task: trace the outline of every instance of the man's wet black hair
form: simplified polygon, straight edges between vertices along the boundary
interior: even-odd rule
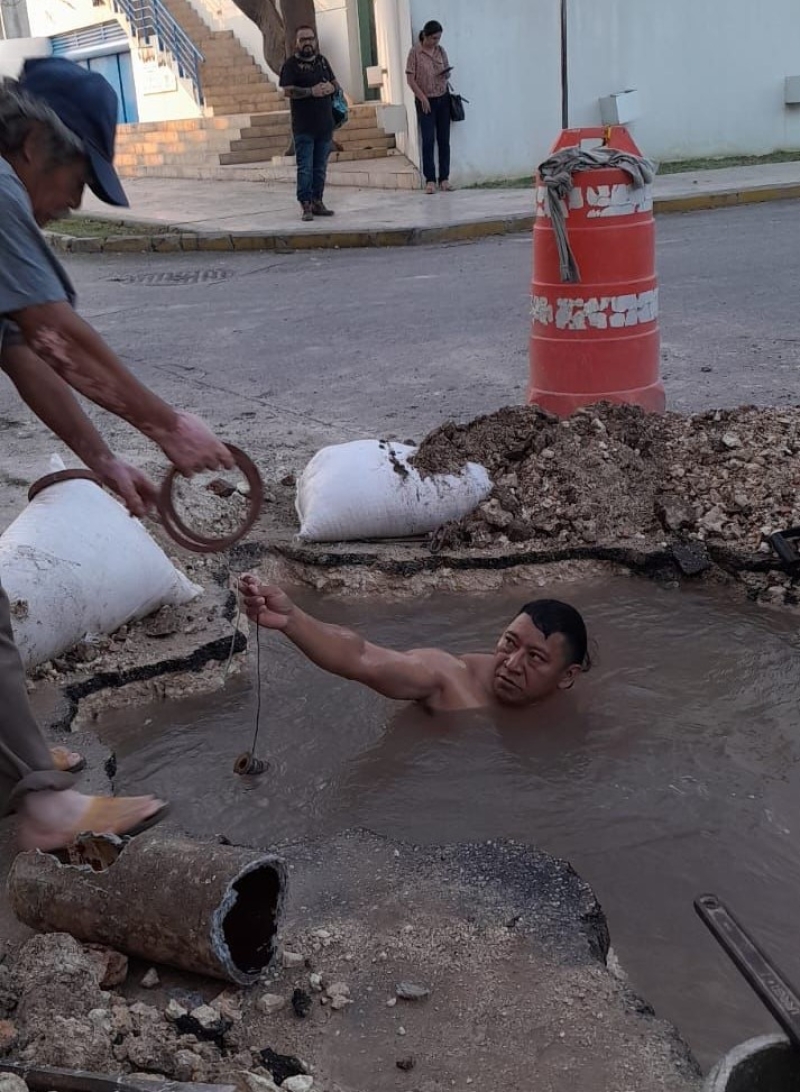
[[[436,20],[428,20],[418,35],[421,43],[426,36],[427,37],[443,33],[443,26]]]
[[[547,638],[554,634],[562,634],[566,643],[569,662],[568,666],[578,663],[583,671],[588,671],[592,665],[588,645],[588,636],[586,626],[582,616],[578,610],[570,605],[554,599],[539,599],[525,604],[521,609],[518,616],[523,614],[527,615],[535,626]]]

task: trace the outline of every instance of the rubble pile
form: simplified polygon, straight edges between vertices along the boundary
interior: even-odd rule
[[[427,436],[413,461],[422,472],[451,472],[471,460],[485,464],[495,482],[492,495],[469,516],[436,532],[436,545],[450,548],[515,547],[529,549],[584,545],[657,547],[666,543],[698,541],[725,546],[745,556],[765,551],[763,535],[800,522],[800,409],[760,409],[749,407],[686,416],[678,414],[648,415],[637,407],[600,404],[580,410],[562,421],[535,407],[510,407],[461,425],[448,423]]]
[[[284,947],[270,980],[248,991],[229,987],[207,1000],[202,993],[183,987],[163,989],[158,971],[151,966],[136,983],[125,955],[106,947],[80,943],[67,934],[34,935],[15,956],[0,961],[0,1057],[37,1067],[46,1066],[114,1075],[124,1074],[185,1082],[233,1084],[243,1092],[341,1092],[340,1086],[320,1079],[309,1062],[286,1052],[285,1031],[275,1021],[306,1022],[314,1009],[332,1019],[354,1003],[348,983],[320,971],[309,972],[311,957]],[[333,933],[319,928],[294,941],[324,966],[324,953],[333,941]],[[423,1002],[432,992],[426,984],[399,983],[387,1004]],[[25,1092],[25,1086],[14,1077],[5,1092]],[[129,995],[149,991],[152,1001],[135,1000]]]

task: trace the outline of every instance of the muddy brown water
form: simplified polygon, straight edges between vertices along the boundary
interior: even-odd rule
[[[693,913],[692,898],[713,891],[728,902],[789,977],[800,983],[800,631],[797,618],[752,607],[723,593],[666,588],[632,578],[616,577],[564,587],[559,594],[582,608],[598,648],[597,666],[568,697],[526,717],[497,717],[481,712],[434,718],[317,671],[281,638],[261,631],[262,722],[259,752],[270,759],[272,769],[259,779],[240,779],[231,772],[236,755],[250,746],[255,714],[255,689],[239,680],[215,696],[109,714],[99,733],[117,751],[117,791],[153,790],[174,802],[173,823],[197,835],[217,835],[263,847],[288,838],[359,825],[396,839],[430,843],[503,837],[527,841],[567,859],[593,887],[606,912],[615,949],[636,990],[681,1031],[705,1067],[738,1040],[775,1027]],[[302,599],[321,617],[353,625],[375,640],[400,647],[439,645],[462,651],[487,649],[525,595],[518,590],[482,597],[443,595],[403,603]]]

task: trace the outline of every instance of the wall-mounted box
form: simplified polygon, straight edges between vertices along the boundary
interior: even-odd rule
[[[376,112],[378,123],[385,133],[395,135],[406,132],[408,127],[407,122],[407,113],[404,105],[385,104],[377,106]]]
[[[628,89],[599,99],[601,120],[604,125],[624,125],[637,119],[641,114],[639,92],[635,89]]]
[[[386,71],[380,65],[366,67],[365,71],[367,86],[372,89],[382,88]]]
[[[800,75],[785,77],[785,102],[787,105],[800,104]]]

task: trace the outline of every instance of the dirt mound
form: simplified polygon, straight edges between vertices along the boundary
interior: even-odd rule
[[[582,409],[563,422],[535,407],[510,407],[462,425],[448,423],[426,437],[414,460],[418,468],[431,473],[456,470],[469,460],[484,464],[491,473],[495,486],[492,494],[472,515],[437,532],[437,546],[479,548],[516,542],[527,547],[581,544],[612,546],[638,541],[712,540],[745,552],[757,552],[763,534],[800,521],[798,493],[800,438],[800,409],[740,409],[687,416],[672,414],[651,417],[636,407],[600,404]]]

